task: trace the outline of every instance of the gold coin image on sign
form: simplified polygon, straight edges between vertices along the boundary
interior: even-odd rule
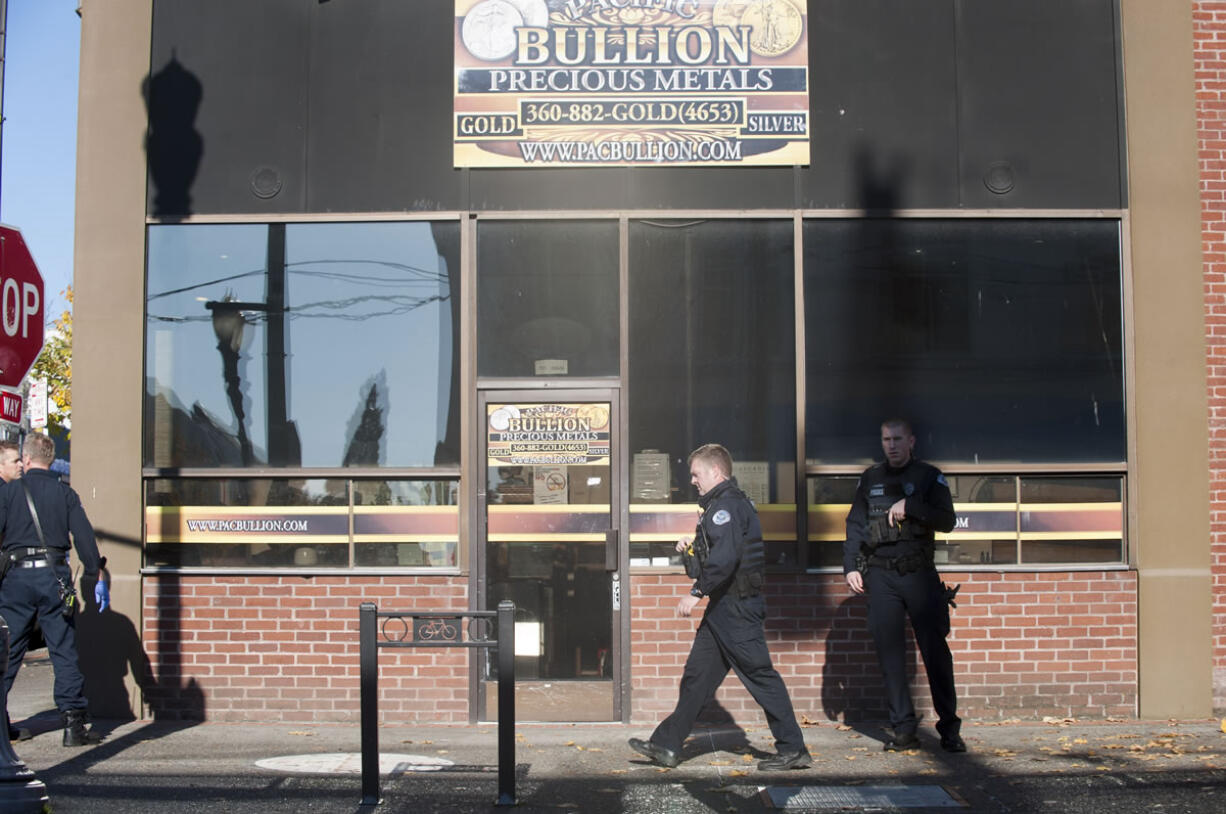
[[[549,26],[549,12],[546,0],[503,0],[515,8],[520,14],[523,20],[523,25],[531,27],[545,28]]]
[[[609,413],[607,408],[602,405],[592,404],[581,406],[577,411],[579,417],[589,421],[592,429],[596,430],[604,427],[608,424],[609,418]]]
[[[519,409],[511,405],[505,405],[494,410],[490,413],[489,420],[490,427],[498,431],[505,431],[509,426],[510,419],[520,417]]]
[[[461,28],[461,38],[465,47],[473,56],[485,61],[495,61],[505,58],[514,52],[517,44],[515,29],[524,24],[523,15],[507,0],[485,0],[472,8],[464,18]]]
[[[712,18],[715,25],[734,28],[740,25],[743,14],[748,7],[761,2],[761,0],[717,0],[712,12]]]
[[[793,48],[799,42],[803,29],[803,19],[799,10],[788,0],[762,0],[747,7],[741,17],[741,24],[752,28],[750,39],[751,50],[760,55],[769,57],[780,56]]]

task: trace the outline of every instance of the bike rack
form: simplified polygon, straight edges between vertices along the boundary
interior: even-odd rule
[[[379,784],[377,653],[379,648],[425,647],[457,647],[495,649],[498,657],[498,793],[497,806],[515,806],[514,683],[514,603],[504,599],[495,611],[378,611],[376,603],[364,602],[359,607],[361,766],[362,786],[362,807],[381,804]],[[489,637],[491,621],[496,629],[496,638]],[[465,617],[469,620],[462,628],[458,622]],[[434,620],[422,624],[421,619]]]

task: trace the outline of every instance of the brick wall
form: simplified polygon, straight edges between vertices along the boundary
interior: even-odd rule
[[[144,688],[146,708],[153,717],[218,721],[357,722],[359,707],[358,676],[358,605],[371,600],[383,609],[464,610],[468,605],[466,579],[453,577],[197,577],[181,575],[146,578],[144,589],[144,649],[149,661]],[[467,650],[456,648],[409,648],[380,650],[379,703],[381,719],[403,722],[466,722],[468,718]]]
[[[1105,572],[944,574],[946,582],[963,585],[953,617],[950,641],[954,656],[961,715],[972,720],[998,720],[1011,718],[1135,716],[1136,712],[1137,665],[1136,580],[1132,571]],[[882,721],[885,717],[879,669],[867,629],[865,599],[850,596],[839,575],[771,575],[768,598],[768,640],[775,663],[789,689],[798,715],[813,720]],[[641,723],[656,722],[675,705],[677,684],[697,621],[677,618],[673,608],[690,583],[677,575],[649,575],[633,579],[632,664],[633,719]],[[716,697],[720,705],[741,724],[765,726],[765,718],[735,677],[731,675]],[[923,670],[912,647],[913,696],[928,721],[934,720]]]
[[[144,603],[145,701],[153,717],[221,721],[356,722],[359,715],[357,605],[369,599],[384,609],[465,609],[468,601],[465,577],[234,577],[181,575],[146,578]],[[946,574],[947,581],[963,583],[951,635],[962,713],[969,719],[1132,716],[1136,705],[1136,581],[1132,571],[1076,573]],[[866,628],[864,599],[850,597],[837,575],[773,575],[769,587],[768,638],[774,659],[791,692],[798,715],[811,720],[880,721],[885,718],[876,657]],[[677,574],[632,574],[632,719],[651,724],[670,712],[697,618],[678,619],[673,609],[689,582]],[[468,650],[410,649],[380,651],[380,713],[383,721],[464,723],[468,717]],[[744,725],[765,725],[760,712],[733,675],[716,698],[725,713]],[[932,719],[923,671],[912,650],[917,706]]]
[[[1202,0],[1193,3],[1194,47],[1201,184],[1209,425],[1210,531],[1214,632],[1214,708],[1226,711],[1226,3],[1222,0]]]

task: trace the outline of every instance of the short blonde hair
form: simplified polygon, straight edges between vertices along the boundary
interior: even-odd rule
[[[55,459],[55,445],[53,440],[45,434],[39,433],[30,433],[25,440],[25,453],[32,461],[49,466]]]
[[[691,464],[697,459],[716,469],[729,478],[732,474],[732,457],[726,448],[721,445],[708,443],[701,446],[690,453],[687,463]]]

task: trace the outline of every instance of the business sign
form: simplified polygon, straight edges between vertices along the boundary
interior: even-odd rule
[[[610,452],[610,409],[608,403],[582,404],[558,403],[535,403],[531,404],[490,404],[487,408],[487,453],[489,466],[524,465],[567,465],[608,464]]]
[[[809,161],[807,6],[806,0],[456,0],[454,162],[457,167],[723,166],[807,165]]]

